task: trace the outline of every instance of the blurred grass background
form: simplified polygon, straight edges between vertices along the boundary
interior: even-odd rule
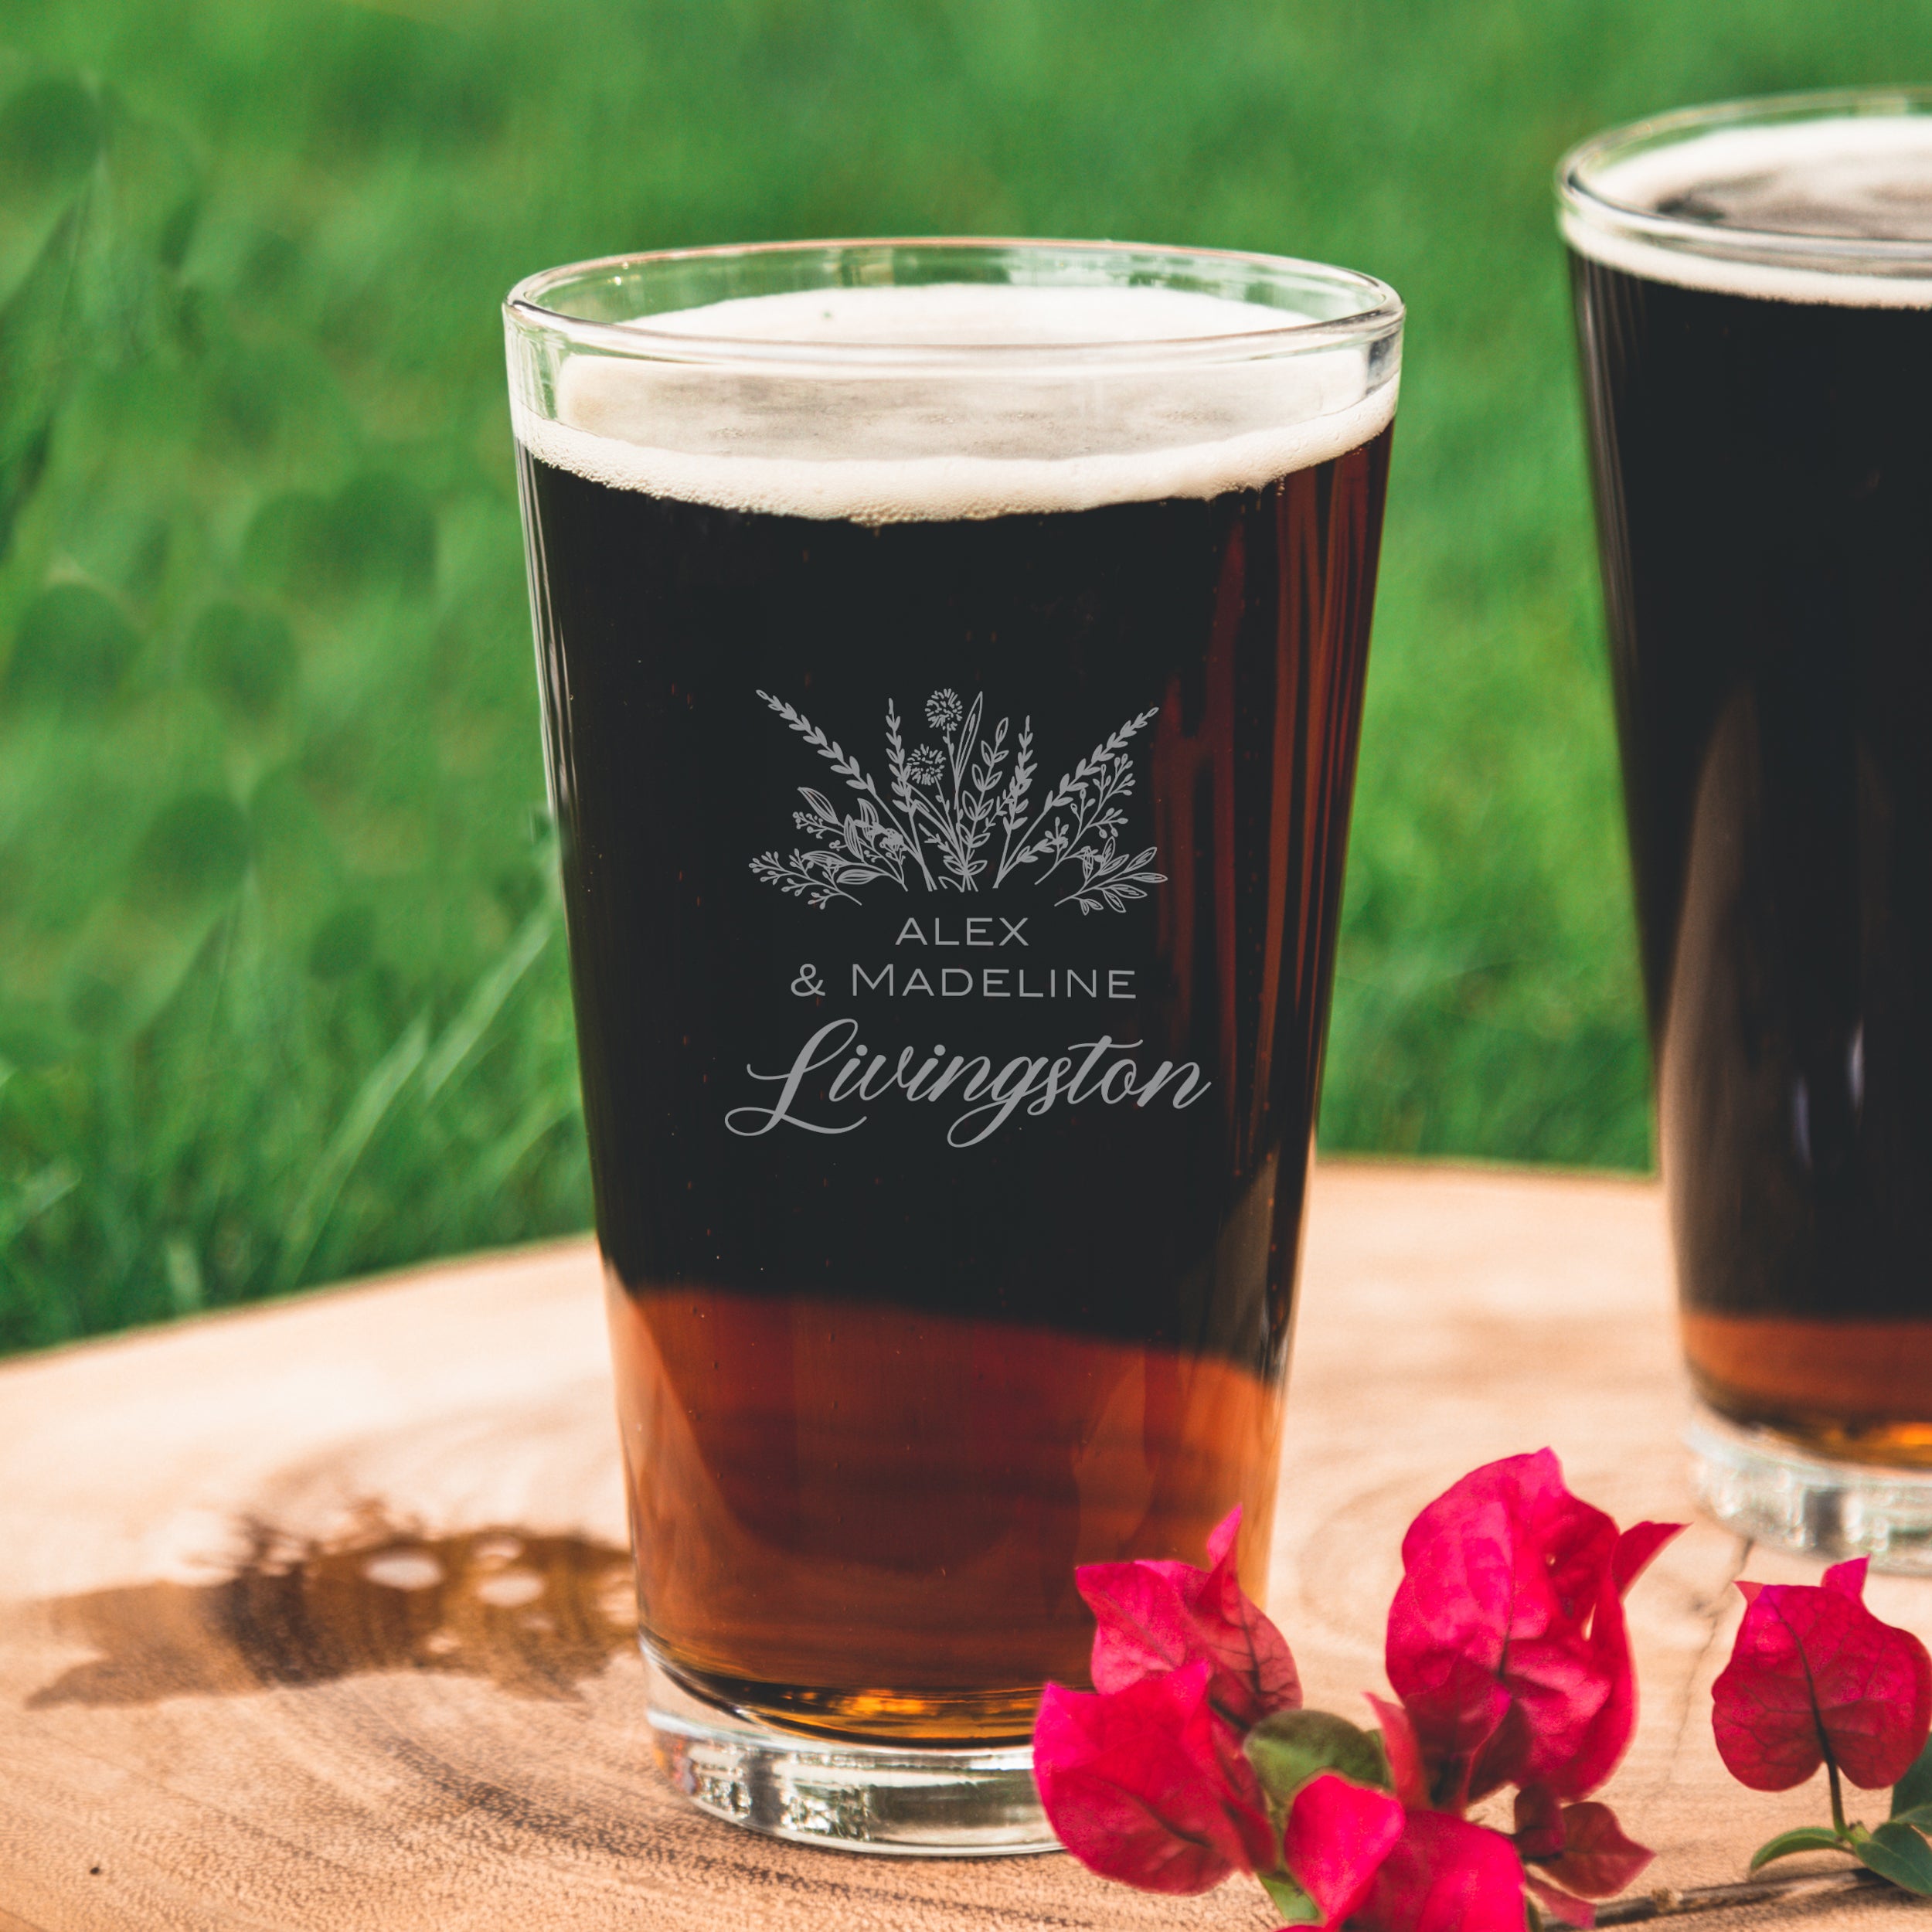
[[[1324,1145],[1639,1167],[1648,1159],[1645,1075],[1562,264],[1550,224],[1549,168],[1568,142],[1614,119],[1724,95],[1927,75],[1932,9],[1887,0],[1848,10],[1781,0],[0,0],[0,1349],[39,1344],[589,1219],[566,975],[552,882],[496,311],[505,288],[539,266],[624,249],[811,235],[946,231],[1107,236],[1286,251],[1372,270],[1402,289],[1412,315],[1324,1113]]]

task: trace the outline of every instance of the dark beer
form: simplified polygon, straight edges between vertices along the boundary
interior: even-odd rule
[[[1201,1560],[1209,1529],[1240,1503],[1247,1583],[1261,1592],[1387,460],[1392,389],[1341,420],[1274,439],[1217,420],[1202,446],[1121,447],[1121,428],[1001,393],[986,428],[954,404],[869,416],[864,395],[804,426],[706,427],[718,457],[680,463],[604,434],[519,417],[552,784],[557,806],[599,1233],[605,1257],[645,1640],[661,1665],[707,1701],[829,1735],[928,1746],[1023,1739],[1044,1680],[1083,1682],[1092,1624],[1072,1582],[1077,1563],[1142,1556]],[[1052,311],[1002,288],[954,325],[1022,340]],[[558,415],[608,428],[625,378],[595,370]],[[882,433],[894,447],[862,469],[826,457]],[[872,291],[849,327],[881,326]]]
[[[1651,149],[1597,184],[1605,201],[1703,226],[1706,239],[1670,243],[1573,213],[1567,220],[1587,380],[1629,830],[1686,1352],[1698,1391],[1721,1413],[1849,1459],[1932,1464],[1932,275],[1881,248],[1862,262],[1858,242],[1932,239],[1932,137],[1910,117],[1846,117],[1726,130]],[[1825,256],[1785,238],[1842,237]]]

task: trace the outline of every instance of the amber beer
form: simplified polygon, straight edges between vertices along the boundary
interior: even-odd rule
[[[1932,121],[1896,97],[1775,104],[1688,114],[1594,143],[1569,165],[1566,209],[1590,410],[1632,857],[1687,1358],[1699,1392],[1722,1415],[1830,1457],[1881,1464],[1932,1465]]]
[[[1393,406],[1393,298],[1350,277],[1349,301],[1384,312],[1383,349],[1322,376],[1292,356],[1250,368],[1245,335],[1321,331],[1320,322],[1195,287],[964,284],[941,255],[923,283],[793,289],[648,319],[672,343],[721,333],[780,372],[665,373],[584,356],[517,423],[597,1207],[607,1278],[644,1641],[653,1662],[705,1706],[826,1739],[931,1750],[1023,1744],[1043,1681],[1083,1682],[1092,1623],[1073,1587],[1077,1563],[1141,1556],[1201,1560],[1209,1529],[1243,1505],[1242,1574],[1261,1591]]]

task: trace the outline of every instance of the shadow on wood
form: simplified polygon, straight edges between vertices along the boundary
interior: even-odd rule
[[[27,1707],[138,1705],[168,1698],[235,1696],[274,1685],[310,1685],[366,1673],[406,1670],[452,1672],[488,1679],[498,1689],[525,1697],[565,1698],[634,1641],[634,1604],[628,1555],[622,1549],[583,1538],[493,1527],[464,1534],[428,1538],[389,1521],[380,1505],[368,1505],[355,1533],[331,1547],[289,1537],[260,1522],[246,1525],[248,1556],[233,1574],[204,1585],[160,1580],[20,1606],[59,1638],[86,1644],[100,1653],[30,1695]]]

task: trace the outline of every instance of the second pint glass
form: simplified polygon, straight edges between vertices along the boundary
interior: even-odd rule
[[[1589,399],[1628,811],[1686,1358],[1704,1410],[1693,1434],[1705,1500],[1747,1532],[1909,1568],[1932,1567],[1932,99],[1895,92],[1803,97],[1689,111],[1604,134],[1568,158],[1560,181]]]
[[[560,832],[581,1063],[656,1736],[672,1774],[701,1804],[764,1830],[885,1850],[1005,1851],[1046,1846],[1025,1748],[1042,1682],[1082,1682],[1091,1623],[1073,1586],[1076,1563],[1140,1556],[1200,1560],[1209,1529],[1242,1504],[1241,1573],[1261,1591],[1396,379],[1402,311],[1389,289],[1359,274],[1274,258],[1051,243],[857,243],[643,256],[553,271],[514,291],[507,317],[550,781]]]

